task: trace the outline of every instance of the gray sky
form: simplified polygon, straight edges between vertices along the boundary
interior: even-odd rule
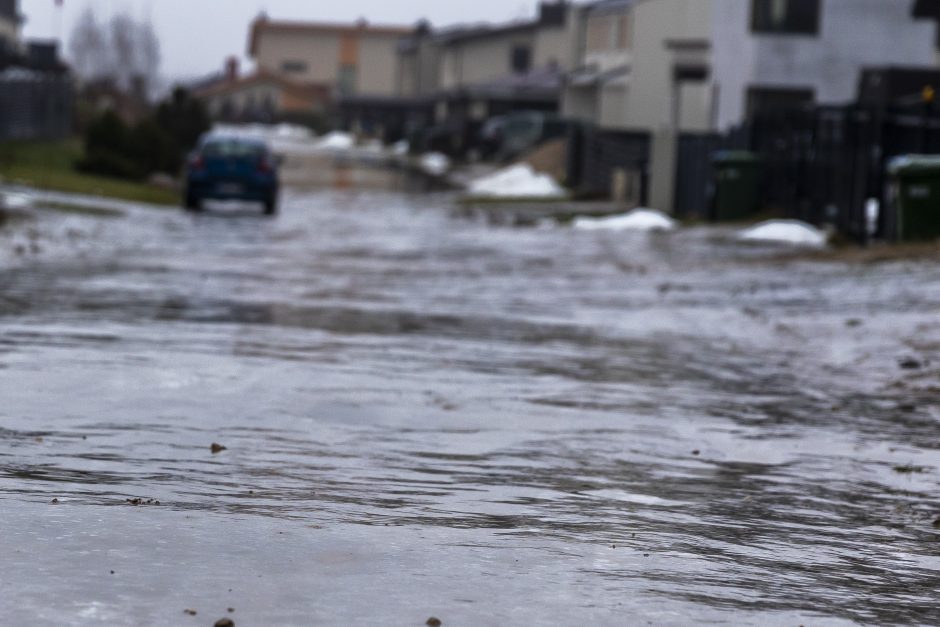
[[[364,16],[372,22],[411,25],[423,17],[438,25],[460,22],[500,21],[533,15],[536,0],[301,0],[64,0],[64,8],[57,12],[54,0],[21,0],[21,9],[28,19],[23,32],[27,38],[53,38],[60,32],[67,38],[78,15],[90,4],[103,17],[125,10],[139,17],[149,17],[155,25],[162,44],[163,72],[169,79],[202,75],[221,68],[224,58],[232,54],[245,54],[249,22],[263,9],[273,18],[342,21],[352,21]]]

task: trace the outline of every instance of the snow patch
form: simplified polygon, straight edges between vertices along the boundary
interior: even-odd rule
[[[738,238],[745,241],[774,242],[800,246],[823,247],[827,244],[828,238],[826,233],[804,222],[793,220],[772,220],[757,225],[739,233]]]
[[[529,164],[518,164],[499,171],[491,175],[476,180],[470,183],[468,191],[471,196],[493,198],[565,198],[567,193],[551,176],[536,172]]]
[[[639,208],[622,215],[599,218],[588,218],[584,217],[576,219],[574,223],[574,228],[582,230],[593,231],[601,230],[624,231],[630,230],[641,231],[669,231],[674,230],[679,226],[677,222],[662,212],[650,209]]]
[[[433,176],[441,176],[447,173],[451,167],[450,159],[444,154],[431,152],[422,155],[419,161],[419,165],[422,171]]]
[[[21,193],[4,193],[0,192],[0,208],[11,210],[18,210],[31,208],[33,205],[33,200],[30,195]]]
[[[317,147],[321,149],[334,150],[348,150],[353,148],[355,144],[355,138],[350,134],[338,131],[334,131],[326,135],[317,143]]]
[[[407,156],[410,151],[410,143],[406,140],[401,140],[392,145],[391,150],[393,155],[400,157]]]

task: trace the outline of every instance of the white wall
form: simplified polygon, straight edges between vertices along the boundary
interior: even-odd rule
[[[912,20],[911,15],[913,0],[823,0],[820,33],[818,37],[786,35],[758,35],[750,32],[750,3],[743,0],[712,0],[715,8],[712,18],[713,70],[719,92],[718,125],[722,130],[739,123],[744,117],[748,87],[785,87],[813,89],[820,104],[843,104],[853,101],[856,96],[861,69],[870,66],[935,66],[937,62],[936,43],[936,23],[930,20]]]

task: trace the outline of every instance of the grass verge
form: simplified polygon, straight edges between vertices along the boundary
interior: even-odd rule
[[[81,142],[77,139],[55,141],[16,141],[0,143],[0,178],[8,182],[53,191],[100,196],[117,199],[160,205],[179,206],[179,199],[177,193],[145,184],[84,174],[75,170],[73,165],[82,155]]]

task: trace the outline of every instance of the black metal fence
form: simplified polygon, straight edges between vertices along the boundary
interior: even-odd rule
[[[639,202],[643,203],[647,202],[650,153],[651,140],[649,134],[640,132],[603,131],[592,126],[578,125],[573,127],[568,139],[568,184],[580,197],[591,198],[605,198],[610,196],[614,185],[615,173],[619,170],[640,180]]]
[[[816,224],[832,224],[844,235],[864,242],[870,234],[865,209],[870,198],[886,206],[886,169],[891,159],[902,154],[940,154],[940,108],[931,102],[910,105],[823,107],[782,112],[757,117],[728,135],[685,135],[680,139],[676,187],[677,206],[684,215],[709,216],[713,176],[711,157],[718,150],[747,149],[759,154],[763,167],[761,206],[786,216]],[[891,217],[883,210],[875,236],[884,235]]]
[[[21,139],[56,139],[68,136],[72,130],[73,114],[73,92],[69,75],[61,73],[39,71],[16,67],[10,67],[0,73],[0,140]]]

